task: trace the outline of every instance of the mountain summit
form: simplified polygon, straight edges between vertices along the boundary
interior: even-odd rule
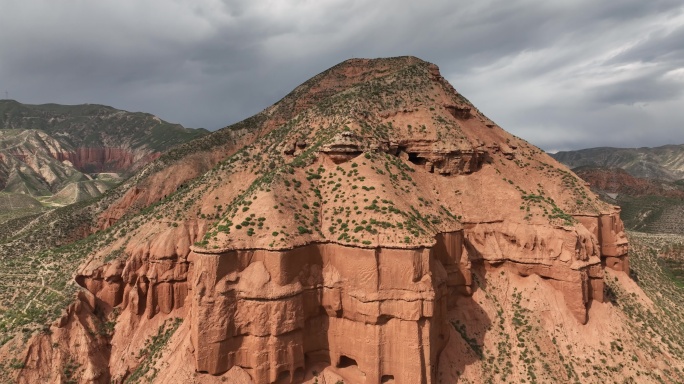
[[[637,345],[612,302],[619,293],[604,294],[609,283],[629,292],[641,292],[629,277],[627,243],[617,208],[601,202],[580,179],[538,148],[504,131],[459,94],[440,74],[437,66],[413,57],[348,60],[310,79],[277,103],[249,119],[170,150],[111,193],[110,197],[88,208],[92,235],[59,254],[77,270],[75,280],[82,290],[65,281],[62,292],[78,291],[78,299],[44,332],[34,332],[16,375],[20,381],[53,381],[65,375],[52,367],[70,367],[69,379],[85,382],[176,382],[293,383],[308,382],[383,383],[432,383],[457,381],[580,381],[580,375],[626,378],[648,368],[629,360]],[[652,352],[663,359],[681,350],[667,343],[652,339]],[[594,373],[591,363],[601,358],[606,369]],[[633,367],[615,374],[611,364]],[[62,281],[59,276],[45,275],[48,283]],[[16,335],[6,346],[22,345]]]

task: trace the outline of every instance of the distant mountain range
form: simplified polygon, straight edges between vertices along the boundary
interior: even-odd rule
[[[166,149],[209,133],[204,129],[189,129],[177,124],[168,123],[151,114],[125,111],[106,106],[93,104],[77,105],[59,105],[55,104],[29,105],[12,100],[0,100],[0,205],[4,208],[0,220],[11,211],[34,210],[38,207],[70,204],[97,196],[161,154]]]
[[[679,145],[669,145],[651,148],[621,148],[601,147],[570,151],[563,151],[550,155],[570,168],[585,166],[616,168],[621,168],[636,177],[676,181],[684,178],[684,144]]]
[[[622,208],[621,217],[628,229],[652,233],[661,233],[684,234],[684,145],[668,145],[654,148],[593,148],[574,151],[560,152],[552,156],[572,169],[581,178],[589,183],[593,191],[600,195],[607,202],[618,205]]]

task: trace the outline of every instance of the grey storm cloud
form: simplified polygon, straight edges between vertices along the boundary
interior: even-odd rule
[[[504,128],[548,151],[599,146],[650,146],[684,142],[684,10],[681,1],[658,0],[590,1],[586,0],[546,1],[541,0],[471,1],[438,0],[427,2],[396,0],[272,0],[266,1],[228,0],[3,0],[0,15],[0,91],[24,103],[101,103],[128,110],[145,111],[186,126],[217,129],[247,117],[272,104],[306,79],[348,58],[413,55],[437,64],[446,78],[475,105]]]

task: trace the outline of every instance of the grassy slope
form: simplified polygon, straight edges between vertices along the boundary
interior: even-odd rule
[[[684,202],[680,199],[657,196],[632,197],[628,196],[618,196],[617,204],[622,208],[621,218],[624,222],[626,227],[632,230],[650,233],[671,233],[684,235],[684,228],[681,224],[682,213],[684,213]]]
[[[609,282],[609,286],[615,291],[617,304],[631,320],[635,335],[647,335],[659,337],[669,348],[673,353],[673,358],[679,361],[684,361],[684,313],[681,309],[684,302],[684,282],[682,278],[681,269],[684,264],[684,237],[675,235],[649,234],[630,232],[629,236],[631,248],[630,259],[632,271],[631,276],[655,304],[655,311],[650,311],[640,305],[629,295],[625,295],[620,289],[620,285]],[[667,265],[664,260],[675,260],[673,264]],[[643,341],[648,344],[649,338],[643,337]],[[645,345],[644,348],[657,347],[653,345]],[[679,383],[684,379],[680,377]]]
[[[44,209],[42,204],[37,200],[27,195],[23,194],[0,192],[0,224],[4,223],[10,220],[42,212]]]
[[[593,303],[588,324],[583,326],[568,316],[562,296],[537,276],[522,277],[506,272],[505,268],[488,270],[476,269],[476,291],[472,298],[460,298],[456,309],[449,314],[453,330],[440,364],[440,382],[477,383],[679,383],[684,382],[684,313],[680,310],[684,299],[681,267],[684,263],[684,236],[660,235],[631,232],[629,238],[632,248],[630,259],[633,270],[630,277],[620,272],[607,271],[605,278],[607,303]],[[666,268],[663,262],[664,254],[671,262]]]

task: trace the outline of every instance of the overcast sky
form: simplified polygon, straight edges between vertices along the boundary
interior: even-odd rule
[[[507,130],[549,151],[601,146],[629,147],[684,143],[684,8],[681,0],[569,0],[441,1],[367,0],[0,0],[0,93],[25,103],[100,103],[127,110],[149,112],[171,122],[215,130],[252,115],[275,102],[306,79],[348,58],[414,55],[438,65],[443,75],[482,111]]]

